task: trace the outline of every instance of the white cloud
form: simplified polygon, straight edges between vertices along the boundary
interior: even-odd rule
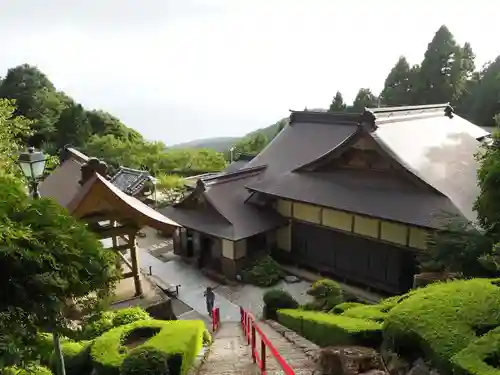
[[[84,104],[108,110],[150,138],[157,138],[173,143],[200,137],[238,135],[269,124],[286,115],[289,108],[318,107],[327,105],[337,89],[350,101],[361,86],[379,91],[387,74],[400,55],[406,55],[411,63],[419,63],[428,43],[440,24],[446,24],[461,43],[470,41],[480,64],[500,53],[490,37],[498,34],[499,27],[496,22],[497,4],[481,0],[475,1],[475,7],[451,0],[410,2],[354,0],[348,3],[323,0],[151,0],[142,3],[135,0],[79,1],[48,0],[43,2],[0,0],[0,31],[9,37],[4,39],[0,66],[3,70],[24,62],[36,64],[62,89]]]

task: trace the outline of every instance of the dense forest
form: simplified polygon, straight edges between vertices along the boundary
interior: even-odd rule
[[[374,107],[433,104],[450,102],[457,113],[477,125],[490,127],[494,126],[500,112],[500,55],[477,70],[475,63],[475,56],[470,44],[459,45],[446,26],[442,26],[435,34],[428,47],[420,64],[416,65],[411,65],[404,56],[400,57],[388,74],[382,91],[378,96],[368,88],[360,88],[352,104],[345,103],[341,92],[337,91],[327,110],[335,112],[361,112],[366,107]],[[257,153],[271,140],[286,120],[281,121],[265,129],[261,132],[250,134],[237,144],[237,149],[242,149],[246,152]]]
[[[57,150],[69,144],[90,155],[102,158],[112,167],[124,166],[146,169],[160,178],[173,174],[187,175],[222,170],[229,159],[229,152],[221,153],[208,149],[187,149],[167,148],[162,142],[145,140],[138,132],[128,127],[111,114],[101,110],[87,109],[63,92],[58,91],[46,75],[35,67],[25,64],[8,70],[6,75],[0,82],[0,98],[13,99],[16,105],[15,116],[22,116],[30,120],[32,135],[21,140],[25,144],[30,143],[52,155],[57,155]],[[481,126],[495,126],[495,117],[500,111],[500,56],[478,70],[475,65],[475,57],[470,44],[459,45],[446,26],[442,26],[431,40],[420,64],[411,66],[404,56],[400,57],[388,74],[382,91],[378,96],[368,88],[360,88],[352,104],[345,103],[341,92],[337,91],[328,109],[334,111],[360,112],[366,107],[426,104],[450,102],[458,114]],[[287,123],[286,117],[270,126],[250,133],[235,144],[233,155],[240,153],[259,153]]]
[[[152,142],[144,139],[141,134],[123,124],[119,119],[104,111],[87,109],[63,92],[57,90],[48,77],[35,66],[24,64],[8,70],[6,76],[0,80],[0,99],[11,99],[15,105],[14,117],[22,117],[29,120],[30,129],[19,136],[19,144],[30,144],[53,156],[58,155],[58,150],[67,145],[73,146],[89,155],[101,158],[113,169],[121,165],[133,168],[145,169],[161,179],[170,174],[188,175],[221,170],[226,164],[223,154],[210,150],[177,150],[169,149],[161,142]]]

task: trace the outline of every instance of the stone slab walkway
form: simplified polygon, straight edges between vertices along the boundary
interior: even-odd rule
[[[152,276],[158,278],[165,283],[173,285],[181,285],[179,292],[178,299],[186,304],[202,315],[207,315],[205,299],[203,295],[207,286],[217,287],[217,284],[200,273],[195,271],[191,266],[180,261],[174,260],[167,262],[163,262],[152,255],[145,249],[139,249],[140,268],[145,269],[151,268]],[[226,298],[218,294],[215,288],[215,306],[220,308],[221,321],[226,322],[240,322],[240,311],[238,306],[230,301]]]
[[[220,329],[215,335],[214,340],[207,358],[199,370],[194,374],[201,375],[256,375],[260,373],[257,367],[253,362],[250,353],[250,348],[246,343],[239,323],[229,323],[223,322]],[[268,374],[272,374],[270,371]]]
[[[257,324],[272,343],[281,356],[294,371],[296,375],[304,375],[321,374],[315,362],[311,359],[299,348],[289,341],[263,321],[259,321]],[[266,349],[266,366],[267,374],[281,374],[282,368],[274,358],[268,349]],[[259,349],[261,344],[260,340],[256,340],[256,344]]]

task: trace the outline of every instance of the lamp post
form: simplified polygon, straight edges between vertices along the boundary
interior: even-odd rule
[[[18,163],[21,170],[28,183],[33,200],[40,198],[40,194],[38,188],[39,183],[41,180],[45,171],[46,159],[43,153],[39,151],[35,151],[34,147],[29,147],[27,151],[20,154],[18,159]],[[53,339],[54,349],[57,359],[58,371],[59,375],[66,375],[65,371],[64,360],[60,344],[60,338],[58,332],[53,332]]]

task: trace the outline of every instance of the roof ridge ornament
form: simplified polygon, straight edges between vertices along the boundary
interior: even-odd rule
[[[108,167],[106,163],[94,157],[89,159],[86,163],[82,165],[81,170],[81,180],[79,181],[80,185],[84,185],[88,180],[94,176],[94,174],[100,174],[103,178],[107,178],[107,169]]]

